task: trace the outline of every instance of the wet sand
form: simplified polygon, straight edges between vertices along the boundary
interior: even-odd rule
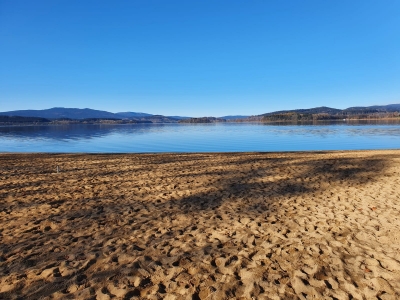
[[[359,299],[400,299],[400,151],[382,151],[212,154],[112,154],[108,155],[24,154],[0,154],[0,298],[49,299]]]

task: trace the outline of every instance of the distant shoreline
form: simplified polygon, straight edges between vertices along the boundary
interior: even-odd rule
[[[196,123],[188,122],[155,122],[147,121],[125,120],[118,121],[102,120],[97,121],[93,122],[74,120],[75,121],[61,121],[39,122],[0,122],[0,126],[48,126],[83,125],[127,125],[160,124],[181,124],[185,125],[190,124],[207,124],[242,123],[254,123],[267,124],[286,123],[290,123],[294,124],[299,123],[318,123],[335,122],[340,123],[347,122],[370,121],[400,121],[400,117],[393,118],[373,118],[351,119],[338,119],[316,120],[299,120],[295,121],[285,120],[268,121],[258,120],[250,121],[252,120],[227,120],[224,122],[216,121],[218,122],[194,122]]]
[[[318,123],[329,122],[339,122],[358,121],[381,121],[379,120],[386,121],[391,120],[400,121],[400,118],[398,117],[394,118],[372,118],[352,119],[337,119],[317,120],[308,120],[300,121],[302,120],[296,121],[259,121],[259,123],[312,123],[316,122],[314,123],[320,122]],[[235,123],[239,123],[241,122],[237,122]]]

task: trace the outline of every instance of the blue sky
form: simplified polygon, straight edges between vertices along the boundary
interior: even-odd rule
[[[82,1],[0,0],[0,111],[23,109],[43,109],[57,106],[100,109],[114,112],[131,111],[168,115],[217,116],[237,114],[254,115],[276,110],[327,106],[342,108],[349,106],[400,103],[400,1],[168,1]]]

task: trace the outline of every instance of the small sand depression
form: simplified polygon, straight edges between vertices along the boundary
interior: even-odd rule
[[[400,151],[361,151],[353,152],[204,154],[120,155],[26,155],[0,154],[0,298],[36,299],[40,298],[97,299],[400,299]]]

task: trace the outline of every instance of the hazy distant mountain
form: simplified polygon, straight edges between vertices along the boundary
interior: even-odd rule
[[[85,108],[86,109],[70,108],[57,107],[48,109],[40,110],[20,110],[4,112],[0,112],[0,115],[16,116],[31,117],[36,117],[54,119],[64,118],[75,119],[100,118],[122,118],[117,115],[113,113],[105,111],[96,110]]]
[[[146,118],[148,119],[154,117],[158,118],[161,116],[159,115],[155,115],[146,113],[134,112],[119,112],[121,113],[116,113],[116,115],[126,118],[135,118],[133,119],[142,118]],[[167,118],[177,120],[185,119],[189,119],[191,117],[181,116],[162,116],[163,118]]]
[[[166,117],[171,118],[179,120],[189,119],[192,117],[180,116],[168,116]]]
[[[198,118],[195,118],[183,119],[178,122],[180,123],[213,123],[226,122],[226,120],[221,118],[209,117],[202,117]]]
[[[119,112],[114,114],[124,118],[136,118],[152,116],[152,114],[137,112]]]
[[[174,123],[178,122],[178,119],[161,115],[150,115],[152,116],[141,117],[143,118],[138,118],[138,120],[143,120],[150,121],[153,123]]]
[[[231,115],[227,116],[223,116],[219,118],[229,120],[240,119],[244,119],[249,117],[250,116],[238,115]]]

